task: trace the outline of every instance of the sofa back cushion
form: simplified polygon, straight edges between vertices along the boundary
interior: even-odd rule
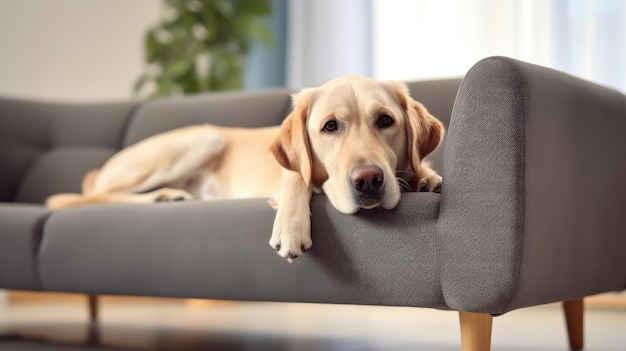
[[[291,109],[291,100],[289,92],[283,89],[274,89],[251,92],[232,92],[192,95],[183,97],[161,99],[145,103],[136,113],[129,126],[123,142],[123,146],[128,146],[148,137],[166,131],[191,125],[210,124],[231,127],[242,127],[249,128],[279,125]]]
[[[99,167],[111,156],[122,148],[164,131],[191,125],[208,123],[223,126],[252,128],[279,125],[291,109],[290,93],[286,88],[248,92],[213,93],[155,100],[144,103],[131,102],[94,104],[66,104],[0,99],[0,202],[12,201],[30,203],[42,203],[49,195],[65,192],[79,192],[84,174]],[[413,98],[424,103],[431,113],[447,125],[460,79],[408,83]],[[435,168],[441,171],[442,146],[428,158],[434,163]]]
[[[101,165],[107,158],[119,149],[124,129],[137,104],[133,102],[75,105],[26,101],[10,99],[0,99],[0,158],[2,162],[0,169],[0,202],[10,201],[30,203],[42,203],[46,197],[54,193],[79,191],[82,178],[86,172]]]
[[[110,157],[122,148],[155,134],[184,126],[209,123],[225,126],[258,127],[280,124],[290,109],[290,95],[286,89],[251,92],[235,92],[202,94],[177,98],[167,98],[143,103],[131,102],[111,104],[87,104],[81,105],[46,103],[8,99],[0,99],[0,158],[3,162],[0,172],[0,202],[11,201],[27,203],[43,203],[47,197],[53,194],[67,192],[79,192],[84,175],[91,170],[98,168]]]
[[[138,110],[129,127],[123,145],[127,146],[152,135],[173,129],[195,124],[209,123],[222,126],[250,127],[262,127],[280,124],[284,118],[291,110],[291,99],[287,90],[279,89],[250,92],[236,92],[190,96],[180,98],[162,99],[147,103]],[[447,128],[461,78],[438,80],[413,82],[407,83],[411,96],[425,105],[430,113],[442,121]],[[442,172],[444,142],[427,158],[438,172]]]

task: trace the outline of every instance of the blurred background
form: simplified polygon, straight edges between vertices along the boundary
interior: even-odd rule
[[[626,0],[147,0],[0,0],[0,96],[75,102],[124,100],[222,90],[285,87],[292,89],[318,85],[337,76],[352,74],[404,81],[462,77],[477,60],[494,55],[502,55],[553,68],[626,92]],[[127,330],[128,325],[158,320],[157,328],[182,328],[182,333],[202,327],[196,337],[203,343],[207,329],[232,333],[239,340],[242,328],[249,333],[287,334],[300,338],[294,349],[312,349],[307,338],[319,339],[320,331],[335,344],[322,344],[316,349],[355,349],[365,339],[364,350],[373,345],[428,344],[448,346],[436,350],[455,350],[459,342],[456,315],[432,310],[282,304],[269,305],[107,297],[103,321],[105,337],[114,343],[123,335],[130,341],[143,336],[149,346],[163,341],[148,328]],[[86,313],[84,297],[0,291],[0,307],[13,305],[0,311],[0,334],[23,334],[36,337],[67,336],[68,341],[82,338]],[[558,308],[530,309],[501,316],[494,343],[507,350],[520,350],[519,345],[560,345],[540,350],[562,349],[564,333]],[[609,294],[590,299],[592,344],[603,350],[623,350],[626,303],[625,294]],[[541,341],[519,329],[534,324]],[[70,326],[62,332],[50,326],[57,325],[60,317]],[[388,320],[401,321],[399,329]],[[381,334],[395,339],[392,344]]]
[[[0,0],[0,95],[53,100],[82,101],[118,100],[159,95],[174,95],[210,89],[257,89],[269,87],[299,88],[316,85],[341,75],[358,74],[384,79],[415,80],[462,76],[479,59],[493,55],[503,55],[555,68],[626,92],[626,1],[620,0],[294,0],[257,0],[241,1],[219,0],[89,0]]]

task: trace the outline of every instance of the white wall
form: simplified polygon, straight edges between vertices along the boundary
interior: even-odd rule
[[[143,67],[143,36],[146,29],[157,21],[160,15],[161,1],[152,0],[0,0],[0,95],[6,96],[43,98],[49,100],[94,101],[126,99],[132,96],[132,86]]]

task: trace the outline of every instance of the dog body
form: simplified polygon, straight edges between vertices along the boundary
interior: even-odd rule
[[[433,151],[442,139],[443,125],[428,113],[422,105],[409,97],[407,89],[403,84],[351,76],[333,80],[318,88],[306,89],[294,96],[294,109],[281,126],[256,129],[226,128],[208,125],[186,127],[152,136],[117,153],[98,170],[90,172],[84,179],[82,194],[59,194],[48,199],[47,206],[53,210],[97,203],[123,202],[144,203],[200,199],[271,197],[270,204],[277,209],[270,245],[283,257],[290,260],[300,255],[312,246],[310,231],[310,199],[313,192],[325,193],[333,205],[342,213],[351,214],[361,209],[380,207],[390,210],[397,206],[402,190],[439,191],[442,179],[422,162],[423,157]]]
[[[225,198],[234,199],[256,197],[271,197],[275,192],[281,176],[282,168],[269,151],[270,145],[277,135],[279,127],[252,129],[225,128],[208,125],[201,125],[182,128],[156,135],[132,145],[116,154],[104,164],[101,169],[90,172],[84,179],[82,194],[64,194],[56,195],[48,199],[47,206],[53,209],[66,208],[98,203],[123,202],[146,203],[189,200],[193,199],[206,200]]]

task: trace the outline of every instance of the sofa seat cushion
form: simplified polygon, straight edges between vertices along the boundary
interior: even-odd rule
[[[38,290],[42,289],[39,278],[37,255],[42,236],[44,223],[50,212],[41,206],[20,204],[0,203],[0,288]]]
[[[230,200],[205,202],[169,203],[149,205],[126,204],[100,205],[61,211],[51,216],[47,226],[40,257],[42,280],[46,289],[71,292],[266,301],[401,305],[445,308],[441,292],[437,256],[437,221],[440,195],[431,193],[406,193],[403,197],[411,197],[411,201],[404,201],[393,211],[376,210],[362,211],[355,215],[344,215],[337,212],[323,195],[315,195],[312,202],[313,249],[290,263],[278,256],[268,245],[275,212],[264,199]]]

